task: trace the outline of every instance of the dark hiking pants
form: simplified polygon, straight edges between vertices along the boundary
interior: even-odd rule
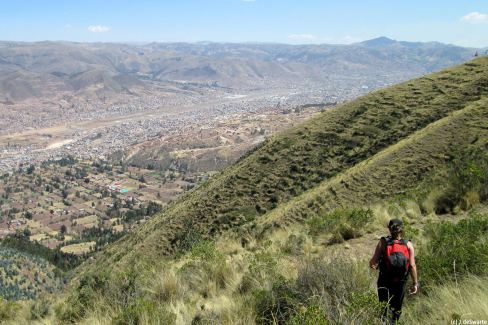
[[[378,283],[378,293],[379,301],[382,302],[387,303],[387,306],[384,310],[383,315],[383,319],[387,320],[393,325],[399,318],[401,314],[401,310],[405,292],[406,281],[393,282],[391,281],[381,281],[381,278]]]

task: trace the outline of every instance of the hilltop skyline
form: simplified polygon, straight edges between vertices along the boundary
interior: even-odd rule
[[[418,0],[395,4],[385,1],[372,1],[365,3],[355,0],[344,1],[337,3],[323,3],[318,1],[238,0],[224,0],[202,1],[189,0],[174,2],[145,0],[136,2],[111,0],[100,2],[90,0],[81,2],[43,1],[24,0],[4,3],[0,15],[0,40],[15,41],[32,41],[57,40],[83,42],[195,42],[203,41],[220,42],[264,42],[298,44],[319,44],[324,43],[347,44],[383,36],[402,41],[435,41],[463,46],[478,47],[488,47],[488,2],[472,1],[468,3],[447,3],[439,1],[423,2]]]

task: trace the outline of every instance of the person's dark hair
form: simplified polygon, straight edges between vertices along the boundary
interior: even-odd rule
[[[399,219],[391,219],[388,225],[388,227],[392,236],[392,237],[396,238],[403,233],[403,222]]]

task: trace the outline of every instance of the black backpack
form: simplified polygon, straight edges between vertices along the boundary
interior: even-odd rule
[[[391,236],[383,237],[385,245],[381,260],[381,274],[390,280],[396,282],[405,280],[410,270],[410,263],[409,261],[410,255],[407,244],[408,244],[408,240],[400,239],[402,240],[395,240]]]

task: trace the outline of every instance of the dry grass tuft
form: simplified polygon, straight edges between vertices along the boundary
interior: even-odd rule
[[[179,298],[183,295],[183,288],[180,283],[178,277],[171,271],[164,271],[162,272],[158,272],[154,274],[153,281],[151,281],[150,285],[146,290],[156,299],[161,302],[170,302],[175,300]]]
[[[451,324],[451,320],[462,320],[457,324],[463,324],[463,320],[486,320],[488,313],[488,278],[484,277],[469,276],[458,283],[453,282],[434,288],[429,296],[421,296],[409,307],[403,319],[406,324]]]

